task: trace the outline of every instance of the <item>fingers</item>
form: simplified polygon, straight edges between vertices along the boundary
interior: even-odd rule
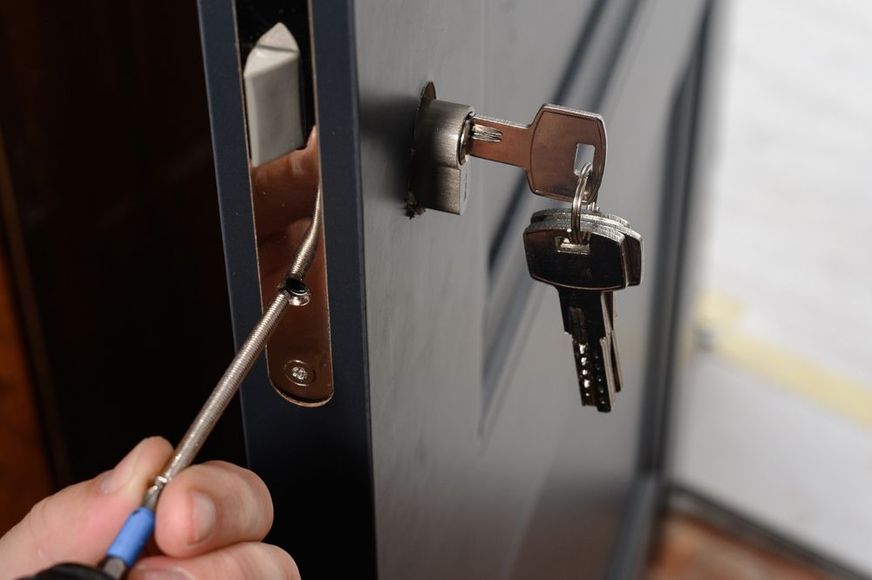
[[[261,540],[270,529],[273,519],[273,510],[271,498],[264,482],[251,471],[229,463],[216,461],[190,467],[181,473],[164,489],[158,507],[155,536],[157,544],[161,551],[170,556],[184,558],[193,556],[236,543]]]
[[[129,514],[141,502],[143,493],[171,454],[172,448],[166,440],[154,437],[142,441],[112,470],[93,479],[64,489],[38,503],[24,519],[0,539],[0,560],[3,564],[3,572],[15,577],[34,572],[62,561],[73,561],[95,563],[100,559]]]
[[[295,565],[288,555],[277,548],[248,542],[262,539],[272,524],[272,504],[266,485],[250,471],[221,461],[190,467],[176,477],[164,490],[158,505],[156,540],[159,547],[169,555],[189,559],[176,562],[194,578],[232,577],[249,578],[298,578]],[[96,564],[132,510],[141,503],[143,493],[173,451],[164,439],[152,438],[143,441],[114,469],[92,480],[67,488],[37,504],[26,518],[0,539],[0,559],[5,573],[15,577],[33,573],[62,561],[73,561]],[[155,566],[169,566],[170,558],[149,558]],[[216,553],[202,555],[216,548]],[[240,573],[224,573],[225,569]]]
[[[274,579],[279,580],[300,580],[300,574],[294,561],[286,552],[275,546],[260,543],[251,542],[237,544],[202,555],[186,559],[174,559],[163,556],[153,557],[142,560],[133,568],[129,580],[201,580],[219,578],[230,578],[242,580]]]

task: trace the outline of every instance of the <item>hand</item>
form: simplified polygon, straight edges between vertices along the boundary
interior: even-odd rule
[[[156,517],[155,541],[158,555],[146,555],[132,570],[129,580],[233,578],[246,579],[300,579],[297,567],[289,555],[279,548],[261,542],[273,522],[272,500],[263,481],[250,471],[225,462],[213,461],[187,468],[166,486],[159,502]],[[99,561],[127,517],[140,503],[147,487],[171,455],[172,448],[166,440],[157,437],[143,440],[112,470],[87,481],[68,487],[38,503],[27,516],[0,539],[0,560],[3,564],[3,578],[18,578],[63,562],[75,562],[94,565]]]

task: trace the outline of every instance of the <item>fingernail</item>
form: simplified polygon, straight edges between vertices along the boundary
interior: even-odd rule
[[[177,568],[147,568],[143,569],[135,569],[136,572],[134,576],[137,580],[192,580],[193,578],[188,572],[183,569]]]
[[[217,517],[217,512],[215,504],[209,496],[205,494],[197,492],[192,492],[193,514],[193,531],[190,544],[198,544],[210,535],[215,526]]]
[[[136,463],[143,441],[133,449],[109,472],[104,475],[100,483],[100,492],[106,495],[112,494],[123,488],[133,475]]]

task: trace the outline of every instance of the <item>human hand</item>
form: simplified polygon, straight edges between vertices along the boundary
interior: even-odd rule
[[[130,573],[130,580],[231,578],[248,579],[300,579],[297,567],[289,555],[279,548],[261,542],[271,526],[273,517],[271,497],[263,481],[250,471],[226,462],[212,461],[190,467],[179,474],[163,490],[157,510],[153,553],[141,559]],[[140,504],[145,490],[173,452],[167,440],[155,437],[143,440],[112,470],[87,481],[66,488],[38,503],[27,516],[0,539],[0,559],[4,578],[19,578],[63,562],[94,564],[100,560],[129,514]]]

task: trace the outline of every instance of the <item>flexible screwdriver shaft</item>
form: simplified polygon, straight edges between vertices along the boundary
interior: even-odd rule
[[[182,470],[190,465],[198,453],[258,357],[290,302],[287,292],[280,291],[242,346],[181,440],[175,449],[171,459],[146,493],[142,506],[154,510],[162,488]]]
[[[295,298],[289,290],[282,288],[239,350],[184,436],[163,470],[146,492],[141,506],[130,515],[108,550],[100,567],[102,572],[111,578],[123,578],[136,561],[154,531],[156,506],[162,490],[178,473],[191,464],[260,354],[286,309]]]
[[[289,284],[302,281],[312,262],[317,246],[322,218],[322,196],[319,189],[316,196],[312,220],[288,269],[285,282],[275,298],[236,355],[175,450],[171,459],[146,493],[142,506],[154,510],[161,490],[174,476],[191,464],[243,381],[280,320],[286,308],[298,294]]]
[[[308,303],[310,295],[303,279],[312,262],[320,236],[322,217],[322,197],[320,189],[316,196],[313,217],[294,256],[276,296],[239,350],[180,442],[175,449],[171,458],[146,492],[141,506],[131,514],[107,551],[100,570],[111,578],[123,578],[134,564],[154,531],[156,507],[163,488],[180,472],[191,464],[251,369],[289,305],[300,306]]]

